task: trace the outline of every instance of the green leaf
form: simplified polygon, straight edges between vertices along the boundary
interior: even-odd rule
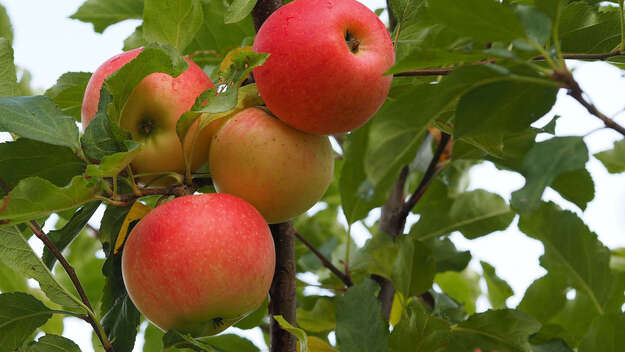
[[[258,308],[248,315],[233,325],[235,327],[246,330],[255,328],[259,326],[264,320],[267,315],[268,311],[268,296],[264,301]]]
[[[311,310],[306,310],[302,308],[297,308],[297,325],[306,330],[312,332],[320,332],[334,330],[336,326],[336,304],[332,299],[320,297],[316,300],[315,304]]]
[[[546,141],[535,144],[526,155],[523,161],[521,172],[526,178],[526,183],[524,187],[516,191],[512,195],[511,204],[513,208],[523,214],[529,213],[537,208],[540,204],[540,200],[544,191],[547,186],[551,185],[558,175],[565,172],[583,169],[585,164],[588,160],[588,150],[584,142],[582,137],[555,137]]]
[[[136,27],[134,32],[128,37],[124,41],[123,51],[128,51],[144,46],[148,44],[144,38],[143,31],[143,24]]]
[[[550,18],[543,12],[532,6],[520,5],[516,7],[515,12],[523,24],[527,37],[531,40],[542,46],[544,46],[551,36],[552,32],[552,23]]]
[[[398,25],[401,26],[406,25],[408,21],[412,20],[418,11],[419,7],[424,5],[424,0],[417,0],[413,1],[409,0],[390,0],[388,4],[393,15],[397,21]]]
[[[102,202],[92,202],[86,204],[76,212],[65,226],[58,230],[49,231],[48,236],[54,244],[58,250],[62,252],[81,231],[84,228],[88,221],[95,212],[101,203]],[[48,247],[45,247],[43,251],[42,262],[51,270],[57,259]]]
[[[72,180],[70,184],[64,187],[59,187],[53,184],[49,181],[39,177],[31,177],[21,180],[15,188],[11,190],[8,196],[8,203],[6,209],[0,213],[0,224],[14,224],[36,219],[54,212],[74,208],[92,200],[101,191],[101,184],[85,178],[81,176],[75,176]]]
[[[385,201],[386,196],[379,191],[367,178],[364,168],[364,160],[367,152],[369,139],[369,130],[371,126],[371,122],[367,122],[366,124],[346,136],[343,145],[344,159],[345,161],[339,179],[339,190],[341,197],[341,202],[342,208],[348,223],[351,224],[358,220],[365,218],[371,209],[382,205]]]
[[[435,264],[435,260],[430,249],[423,243],[413,236],[400,236],[397,245],[399,248],[399,252],[394,264],[391,277],[396,290],[402,293],[406,297],[416,296],[421,294],[431,288],[436,270]]]
[[[145,340],[143,348],[143,352],[163,351],[163,345],[162,341],[164,334],[162,330],[151,323],[148,323],[144,333],[144,340]]]
[[[598,11],[591,5],[583,1],[577,1],[571,3],[563,9],[561,16],[559,29],[560,29],[561,48],[564,52],[579,53],[594,53],[609,52],[615,49],[620,42],[619,15],[618,7],[603,7],[602,11]]]
[[[386,102],[372,120],[365,159],[365,170],[369,180],[376,186],[395,179],[402,167],[410,162],[414,158],[427,127],[435,119],[446,115],[450,115],[458,98],[467,92],[479,86],[499,81],[520,79],[507,70],[495,65],[473,65],[459,68],[455,70],[438,84],[422,84],[401,86],[391,92]]]
[[[46,294],[50,300],[65,307],[83,309],[84,307],[79,299],[58,283],[52,274],[30,247],[25,239],[16,227],[0,227],[0,261],[15,271],[38,281],[41,288]]]
[[[254,25],[250,16],[248,16],[241,21],[229,24],[224,23],[225,14],[228,8],[226,1],[207,1],[202,4],[204,21],[196,35],[186,49],[184,54],[193,54],[192,58],[197,63],[201,65],[218,65],[229,51],[242,46],[245,38],[252,38],[255,33]]]
[[[22,344],[37,328],[41,326],[52,317],[52,311],[35,298],[25,293],[17,292],[15,293],[6,293],[0,294],[0,352],[8,352],[17,350]]]
[[[514,295],[514,292],[507,282],[497,276],[495,269],[493,266],[483,261],[480,262],[482,268],[484,277],[487,285],[488,293],[488,297],[492,307],[498,309],[506,308],[506,299]]]
[[[13,39],[13,31],[10,19],[4,6],[0,5],[0,37],[6,38],[10,43]]]
[[[78,129],[73,118],[68,117],[56,106],[52,100],[44,96],[30,96],[28,97],[0,98],[0,131],[12,132],[20,136],[50,144],[69,147],[75,150],[79,150],[80,146],[78,138]]]
[[[561,173],[552,181],[551,187],[562,195],[561,196],[577,205],[580,209],[585,210],[588,203],[594,199],[595,193],[594,181],[588,170],[584,168]]]
[[[118,122],[123,107],[136,86],[148,75],[155,72],[161,72],[176,77],[188,68],[188,64],[183,57],[179,55],[176,49],[166,44],[150,44],[144,48],[138,56],[110,76],[104,81],[103,85],[113,97],[112,106],[107,107],[107,114],[113,121]]]
[[[126,168],[141,150],[142,144],[130,140],[126,143],[128,151],[120,152],[102,157],[100,164],[97,165],[93,164],[88,165],[85,172],[86,176],[97,177],[115,177]]]
[[[518,132],[529,128],[530,124],[540,118],[550,110],[556,99],[557,88],[549,86],[523,82],[499,82],[477,87],[462,97],[458,105],[456,113],[454,135],[458,137],[467,137],[488,134],[498,134]],[[493,100],[500,103],[492,104]]]
[[[224,19],[224,23],[228,24],[233,23],[239,22],[245,18],[249,15],[256,4],[258,0],[233,0],[229,7],[227,8]]]
[[[608,150],[594,154],[595,157],[600,160],[609,172],[614,174],[619,173],[625,172],[625,139],[614,142],[614,149]]]
[[[465,237],[472,239],[497,231],[506,229],[514,218],[514,214],[503,198],[496,194],[481,190],[476,190],[462,193],[455,198],[444,199],[448,196],[442,196],[437,199],[437,203],[429,203],[421,209],[414,209],[422,214],[420,220],[411,228],[410,233],[422,240],[426,240],[447,234],[456,230],[462,232]]]
[[[556,273],[548,273],[548,274],[534,281],[527,289],[524,296],[517,309],[530,315],[542,323],[548,322],[554,316],[563,309],[566,302],[567,281],[565,276],[559,275]]]
[[[235,334],[220,334],[222,335],[206,337],[198,338],[197,340],[210,346],[211,346],[218,351],[226,351],[249,352],[259,352],[260,350],[249,340],[243,337],[239,336]]]
[[[81,121],[81,111],[82,103],[86,87],[92,73],[84,72],[67,72],[60,77],[54,86],[50,88],[44,93],[48,98],[52,99],[65,115],[74,117],[76,121]]]
[[[515,16],[513,9],[509,5],[489,0],[464,0],[460,2],[453,0],[430,0],[428,3],[428,10],[432,16],[455,31],[463,35],[488,42],[489,41],[511,41],[525,36],[524,29],[517,16]]]
[[[119,131],[122,129],[106,115],[106,107],[112,102],[112,98],[106,89],[102,89],[97,113],[93,119],[86,128],[81,140],[86,155],[95,160],[102,160],[105,156],[124,151],[124,146],[118,142],[119,137],[115,131]],[[131,138],[128,132],[125,139]]]
[[[122,352],[131,352],[133,349],[140,322],[141,315],[127,294],[117,296],[112,306],[108,307],[103,307],[104,316],[102,318],[102,325],[108,337],[112,340],[115,351]]]
[[[381,305],[375,294],[378,286],[373,280],[367,278],[363,283],[349,288],[343,296],[339,297],[336,315],[336,334],[337,344],[341,352],[382,352],[387,351],[389,342],[389,333],[387,322],[382,318],[381,309]]]
[[[465,310],[470,314],[474,313],[476,308],[475,303],[481,292],[479,285],[480,276],[470,270],[466,270],[462,272],[449,271],[444,273],[438,273],[435,277],[435,282],[447,295],[464,305]]]
[[[433,238],[425,242],[425,243],[432,251],[435,261],[436,272],[455,271],[461,271],[465,269],[471,259],[471,253],[468,251],[458,251],[452,241],[448,238]]]
[[[81,351],[78,345],[71,340],[68,339],[61,336],[47,334],[49,335],[41,336],[38,341],[30,345],[26,348],[26,352],[79,352]]]
[[[85,22],[92,23],[96,32],[101,33],[109,26],[115,23],[123,21],[128,19],[141,18],[143,11],[143,0],[87,0],[70,18],[79,20]]]
[[[529,336],[537,332],[540,328],[540,323],[523,313],[513,310],[506,309],[504,310],[490,310],[486,312],[473,315],[467,320],[453,327],[452,330],[449,344],[447,348],[450,351],[473,351],[474,348],[478,348],[484,351],[513,352],[530,352],[531,348],[528,341]]]
[[[388,234],[381,232],[376,232],[372,238],[368,239],[364,246],[353,255],[350,267],[351,274],[375,274],[390,279],[393,270],[394,262],[399,250],[398,246]]]
[[[68,184],[74,176],[82,174],[85,168],[84,162],[74,155],[71,149],[40,142],[20,137],[17,141],[11,142],[0,143],[0,180],[10,189],[14,188],[22,179],[35,176],[48,180],[57,186],[64,186]],[[0,190],[0,195],[4,195],[4,190]]]
[[[433,290],[428,291],[434,299],[434,308],[432,314],[450,322],[457,323],[465,320],[467,313],[461,304],[446,294],[437,292]]]
[[[176,48],[181,52],[187,47],[199,30],[204,20],[200,0],[145,0],[145,5],[143,13],[143,34],[145,39],[149,42],[157,42],[169,44]]]
[[[277,315],[272,317],[277,321],[281,328],[285,330],[294,335],[297,339],[299,343],[299,352],[308,352],[308,337],[306,333],[301,329],[295,327],[288,322],[282,315]]]
[[[449,324],[444,320],[430,315],[422,305],[413,300],[409,302],[404,310],[405,314],[400,321],[394,328],[390,336],[389,347],[389,352],[416,352],[439,351],[446,345],[449,334]]]
[[[565,276],[575,288],[585,293],[589,298],[597,312],[603,313],[603,304],[608,297],[611,281],[611,273],[609,265],[610,255],[609,251],[574,213],[562,210],[553,203],[541,203],[537,211],[530,215],[521,217],[519,223],[519,229],[528,235],[541,241],[545,248],[545,253],[541,258],[541,265],[550,272]]]
[[[594,320],[587,334],[581,343],[578,350],[580,352],[591,352],[595,351],[610,352],[621,352],[625,343],[625,334],[623,334],[623,327],[625,327],[625,314],[622,313],[617,315],[606,315],[598,317]]]
[[[16,272],[6,265],[0,262],[0,292],[13,292],[20,291],[25,292],[29,291],[29,287],[27,283],[26,278],[22,275]]]
[[[0,32],[0,97],[11,97],[19,95],[14,61],[13,50],[11,46],[11,41],[2,37]],[[0,27],[2,24],[2,15],[6,15],[4,8],[0,6]]]
[[[574,299],[566,301],[564,308],[549,322],[561,326],[563,331],[558,337],[562,338],[570,346],[577,347],[589,330],[593,320],[600,315],[592,300],[584,291],[576,290],[576,294]]]

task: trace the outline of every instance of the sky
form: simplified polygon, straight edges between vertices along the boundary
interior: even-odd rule
[[[83,71],[92,72],[109,57],[121,52],[123,40],[133,32],[139,21],[127,21],[111,26],[101,34],[95,33],[91,25],[67,18],[81,5],[82,0],[0,0],[0,4],[6,7],[14,27],[14,39],[15,61],[18,66],[28,70],[33,76],[32,84],[36,89],[44,90],[52,86],[60,75],[69,71]],[[515,291],[515,295],[508,300],[508,305],[514,307],[520,301],[526,288],[537,278],[546,272],[538,265],[538,258],[544,252],[541,243],[528,237],[517,230],[516,219],[509,228],[472,241],[466,240],[457,232],[450,237],[460,249],[470,250],[474,258],[470,267],[480,272],[479,259],[494,265],[498,275],[507,281]],[[625,175],[610,175],[598,160],[591,157],[586,166],[594,178],[596,191],[595,198],[583,213],[576,206],[560,197],[556,192],[548,188],[543,199],[555,201],[563,207],[579,214],[592,231],[596,232],[602,242],[610,248],[625,247]],[[589,63],[569,62],[575,69],[575,77],[600,110],[620,123],[625,125],[625,98],[625,77],[623,71],[604,63]],[[546,116],[537,122],[536,126],[543,126],[555,115],[563,116],[558,120],[556,131],[559,136],[589,134],[584,138],[591,154],[611,148],[614,141],[622,138],[617,133],[606,129],[596,130],[602,126],[600,121],[588,113],[576,102],[561,90],[556,104]],[[485,189],[499,194],[509,201],[511,193],[523,186],[524,180],[519,174],[498,170],[490,163],[484,163],[472,168],[470,189]],[[84,352],[91,351],[90,327],[80,320],[71,320],[66,326],[65,336],[78,342]],[[353,227],[353,237],[357,244],[363,245],[368,236],[357,226]],[[384,6],[384,1],[362,1],[372,9]],[[262,341],[260,332],[256,330],[247,334],[255,341]],[[478,311],[487,309],[486,299],[481,299],[478,303]],[[141,339],[134,351],[140,351]],[[539,135],[540,140],[548,137]]]

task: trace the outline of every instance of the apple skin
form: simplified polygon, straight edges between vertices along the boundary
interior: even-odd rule
[[[239,196],[254,205],[270,224],[286,221],[304,212],[314,205],[323,195],[327,189],[333,176],[334,160],[332,149],[327,136],[309,134],[290,127],[258,108],[249,108],[240,112],[226,122],[213,138],[209,158],[211,176],[218,191]]]
[[[254,69],[254,76],[261,96],[272,113],[288,125],[309,133],[322,134],[334,134],[350,131],[362,125],[373,116],[383,103],[390,89],[392,76],[383,74],[394,64],[395,56],[391,38],[385,26],[370,9],[354,0],[295,0],[274,12],[264,23],[256,36],[253,51],[271,54],[265,64]],[[356,54],[351,51],[346,42],[348,31],[359,43]]]
[[[180,197],[164,203],[150,212],[134,227],[127,240],[122,253],[122,274],[129,296],[143,315],[164,331],[174,329],[197,336],[213,335],[222,331],[257,308],[266,298],[275,271],[275,257],[274,244],[268,225],[254,207],[240,198],[231,195],[214,193]]]
[[[131,133],[133,140],[143,142],[143,148],[131,163],[134,173],[166,172],[172,171],[184,174],[185,168],[181,145],[176,134],[175,126],[181,115],[191,108],[199,94],[215,86],[210,79],[199,66],[188,59],[189,68],[176,78],[163,73],[153,73],[144,78],[134,90],[121,111],[120,126]],[[93,74],[86,88],[81,111],[83,131],[91,121],[97,112],[102,84],[106,78],[136,57],[141,52],[142,47],[115,56],[103,63]],[[209,141],[215,132],[215,128],[205,128],[200,134],[193,151],[192,170],[198,169],[206,160],[209,148]],[[190,151],[197,121],[191,128],[185,139],[185,151]]]

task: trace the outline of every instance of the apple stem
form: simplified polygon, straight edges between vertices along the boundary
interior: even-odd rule
[[[295,230],[291,222],[286,222],[277,224],[270,225],[270,227],[275,246],[276,254],[276,267],[273,279],[269,293],[270,297],[269,304],[269,313],[270,317],[281,315],[290,323],[296,325],[296,303],[295,256],[294,246]],[[279,324],[275,319],[271,318],[270,327],[271,344],[270,349],[271,352],[296,352],[296,340],[294,335],[281,328]]]

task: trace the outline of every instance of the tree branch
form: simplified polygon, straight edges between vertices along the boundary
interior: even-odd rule
[[[281,327],[272,316],[281,315],[290,323],[296,325],[296,288],[295,271],[294,238],[295,231],[290,221],[285,223],[275,224],[270,226],[275,245],[276,253],[276,267],[273,279],[269,293],[270,297],[269,304],[271,346],[270,352],[296,352],[296,337]]]
[[[450,134],[442,133],[440,142],[434,155],[423,177],[415,190],[408,200],[404,203],[404,188],[408,172],[407,166],[402,169],[391,195],[384,205],[382,209],[380,220],[380,230],[384,231],[394,238],[402,233],[404,228],[407,216],[425,192],[431,181],[438,171],[438,164],[447,144],[450,139]],[[380,292],[378,296],[382,304],[382,312],[387,320],[389,319],[395,291],[392,282],[386,278],[376,275],[372,275],[372,278],[380,284],[381,288]],[[427,302],[432,301],[427,292],[422,295],[422,299]]]
[[[335,266],[329,259],[320,252],[309,242],[300,234],[298,232],[294,232],[295,237],[297,237],[299,241],[303,243],[311,252],[316,255],[324,267],[328,268],[331,272],[345,284],[345,286],[349,287],[353,286],[353,283],[349,277]]]
[[[413,193],[403,206],[401,212],[401,216],[405,219],[423,195],[438,170],[438,164],[451,137],[448,133],[442,132],[440,141],[436,151],[426,170],[424,175],[419,184]]]
[[[598,108],[584,97],[583,91],[576,80],[574,78],[570,71],[566,70],[567,71],[558,71],[554,72],[553,77],[556,80],[564,83],[568,90],[568,95],[572,97],[588,110],[587,111],[601,120],[602,120],[605,126],[616,131],[625,136],[625,128],[598,110]]]
[[[256,30],[257,31],[259,30],[262,24],[268,17],[282,5],[282,0],[258,0],[255,6],[252,11],[252,16]]]
[[[77,291],[84,305],[93,313],[93,309],[84,289],[73,267],[68,263],[66,259],[54,244],[37,223],[32,219],[28,224],[29,227],[33,232],[55,256],[66,272]],[[104,348],[108,352],[114,352],[113,346],[91,315],[86,315],[83,319],[89,323],[93,328]]]
[[[412,70],[394,74],[395,77],[426,76],[432,76],[447,75],[459,67],[460,66],[452,66],[452,67],[428,69]],[[564,54],[563,59],[588,60],[604,60],[613,57],[625,55],[625,52],[617,51],[613,51],[615,52],[592,54]],[[497,60],[483,60],[472,64],[474,65],[478,65],[497,62]],[[531,60],[534,61],[541,61],[545,60],[545,56],[537,56]]]

